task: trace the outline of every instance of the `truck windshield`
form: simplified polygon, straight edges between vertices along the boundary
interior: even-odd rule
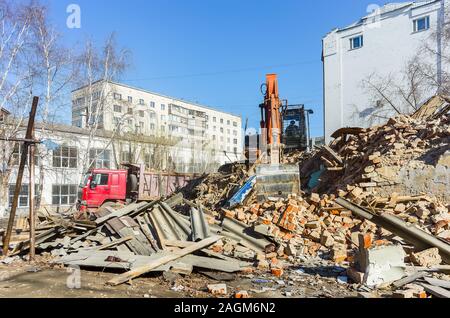
[[[87,175],[86,173],[81,184],[80,185],[81,188],[85,187],[87,184],[89,178],[91,174],[89,172]]]

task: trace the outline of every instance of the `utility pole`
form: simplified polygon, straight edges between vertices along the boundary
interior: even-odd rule
[[[35,228],[36,224],[35,217],[35,199],[34,201],[35,193],[35,162],[34,158],[35,154],[35,149],[36,145],[34,144],[30,144],[29,155],[29,215],[30,237],[30,241],[29,262],[33,261],[35,257]],[[34,138],[34,127],[32,127],[32,133],[31,137]]]
[[[7,228],[6,232],[3,239],[3,255],[7,257],[9,250],[9,245],[10,241],[17,208],[19,195],[21,188],[24,170],[28,154],[28,146],[33,143],[32,138],[32,134],[34,126],[35,117],[37,109],[39,98],[34,96],[31,110],[29,116],[26,134],[25,139],[31,140],[23,142],[23,147],[16,181],[15,188],[12,205],[10,212]]]

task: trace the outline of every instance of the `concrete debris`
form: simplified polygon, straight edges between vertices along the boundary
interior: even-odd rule
[[[391,245],[389,246],[380,246],[366,249],[364,257],[366,266],[362,271],[365,272],[364,279],[364,283],[368,286],[378,286],[386,283],[390,283],[403,278],[405,274],[404,269],[405,265],[404,260],[406,255],[402,247],[397,245]]]
[[[427,267],[431,267],[436,265],[440,265],[442,263],[442,259],[439,253],[439,252],[438,248],[432,248],[430,249],[416,253],[412,253],[411,256],[412,261],[417,265]]]
[[[222,296],[227,295],[227,288],[226,284],[209,284],[211,285],[207,285],[207,287],[210,293],[216,296]]]

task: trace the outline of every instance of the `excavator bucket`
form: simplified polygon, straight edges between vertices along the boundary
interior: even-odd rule
[[[278,165],[256,165],[256,181],[255,190],[257,195],[257,199],[261,202],[273,198],[287,198],[291,193],[300,194],[300,169],[298,165],[285,165],[282,164]]]

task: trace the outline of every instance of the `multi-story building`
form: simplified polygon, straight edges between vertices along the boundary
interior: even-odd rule
[[[445,24],[448,13],[448,0],[433,0],[387,4],[355,23],[346,27],[334,30],[323,38],[324,110],[324,123],[326,142],[330,142],[330,135],[339,128],[346,127],[363,127],[379,123],[368,119],[373,112],[383,106],[386,100],[374,98],[369,92],[364,82],[371,76],[386,80],[381,84],[380,93],[394,89],[388,78],[394,79],[393,83],[400,82],[407,62],[419,53],[422,60],[427,57],[419,51],[427,42],[436,53],[429,61],[438,82],[443,68],[448,67],[444,64],[440,54],[443,44],[440,32]],[[422,103],[437,92],[431,90],[424,95]],[[395,114],[393,110],[380,116],[380,121]]]
[[[118,83],[99,81],[87,87],[80,88],[72,92],[72,125],[83,128],[88,126],[97,120],[98,127],[107,131],[115,131],[119,134],[126,134],[130,132],[147,136],[167,138],[175,142],[178,153],[173,155],[172,159],[177,165],[189,162],[197,163],[199,157],[204,157],[207,152],[211,160],[223,164],[227,162],[242,160],[242,122],[241,117],[191,102],[162,95]]]
[[[130,163],[145,164],[150,171],[201,174],[217,171],[218,166],[231,161],[240,160],[242,155],[242,134],[240,117],[192,103],[152,93],[115,83],[103,84],[97,81],[90,89],[82,88],[73,92],[73,126],[51,123],[35,123],[35,138],[41,140],[35,156],[36,172],[36,198],[41,207],[62,212],[72,208],[77,198],[78,186],[87,170],[94,167],[98,168],[119,169],[122,163]],[[11,203],[14,190],[21,150],[20,144],[9,141],[0,141],[0,180],[0,218],[6,214]],[[22,139],[25,135],[26,123],[17,126],[18,120],[13,117],[8,117],[9,111],[0,108],[0,129],[15,131],[12,136]],[[26,213],[28,206],[28,169],[26,169],[19,198],[19,213]]]

